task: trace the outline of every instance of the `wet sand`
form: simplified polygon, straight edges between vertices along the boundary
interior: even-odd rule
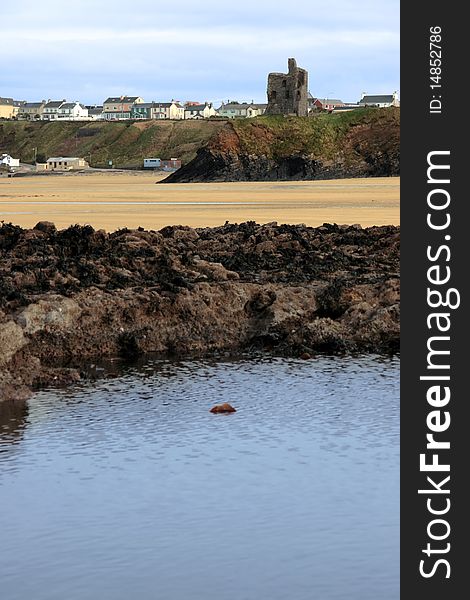
[[[156,181],[163,177],[154,173],[130,172],[109,173],[89,172],[85,174],[72,174],[10,178],[0,176],[0,220],[31,228],[40,220],[53,221],[59,229],[76,223],[87,224],[110,231],[125,227],[134,228],[141,226],[150,229],[159,229],[167,225],[181,224],[197,227],[222,225],[226,221],[238,223],[249,220],[265,223],[275,221],[292,224],[303,223],[310,226],[318,226],[325,222],[343,224],[359,223],[363,226],[399,224],[399,202],[400,178],[380,178],[298,182],[253,182],[178,184],[156,185]]]

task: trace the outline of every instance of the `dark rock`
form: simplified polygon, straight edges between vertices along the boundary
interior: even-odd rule
[[[236,409],[233,407],[228,403],[224,403],[220,405],[216,405],[212,408],[210,410],[211,413],[216,414],[231,413],[236,412]]]
[[[53,222],[45,221],[40,221],[35,225],[34,229],[46,233],[52,233],[56,231],[56,227],[54,223]]]

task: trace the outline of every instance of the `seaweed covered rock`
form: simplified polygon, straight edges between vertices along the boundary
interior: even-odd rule
[[[62,383],[75,380],[81,361],[116,356],[132,360],[150,353],[180,357],[258,351],[297,357],[326,352],[395,352],[399,345],[399,228],[390,226],[366,228],[328,224],[316,228],[272,223],[265,225],[248,222],[211,228],[167,227],[159,231],[124,230],[108,233],[77,225],[61,231],[49,224],[26,230],[7,224],[0,225],[0,388],[3,396],[24,395],[24,390],[49,382]]]

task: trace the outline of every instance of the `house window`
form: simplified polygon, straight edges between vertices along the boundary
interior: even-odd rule
[[[287,84],[287,81],[284,79],[282,82],[282,87],[283,87],[285,88]]]
[[[285,94],[285,98],[288,99],[289,99],[290,95],[290,93],[288,89],[286,89]]]

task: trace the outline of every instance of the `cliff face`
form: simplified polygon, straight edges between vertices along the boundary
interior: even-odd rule
[[[180,357],[256,350],[294,356],[324,352],[387,352],[399,349],[399,229],[391,226],[362,229],[358,226],[327,225],[317,228],[270,224],[261,226],[251,222],[214,228],[167,227],[159,231],[123,230],[108,234],[88,226],[57,231],[52,224],[43,223],[30,230],[3,224],[0,228],[0,399],[25,397],[33,386],[79,380],[81,361],[118,356],[129,358],[152,352]]]
[[[383,109],[360,109],[343,114],[323,115],[307,118],[262,117],[255,119],[237,120],[226,125],[204,146],[198,150],[195,158],[164,181],[165,183],[182,182],[227,181],[305,180],[357,177],[392,176],[399,174],[400,141],[399,108]]]

